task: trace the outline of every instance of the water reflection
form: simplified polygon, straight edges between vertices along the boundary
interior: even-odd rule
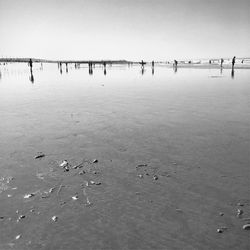
[[[91,68],[89,68],[89,75],[93,75],[93,69]]]
[[[60,72],[61,75],[62,73],[62,63],[60,61],[58,65]]]
[[[141,68],[141,75],[144,75],[145,70],[143,65]]]
[[[112,77],[113,74],[118,74],[122,75],[123,70],[127,70],[132,74],[132,72],[137,72],[136,74],[140,76],[146,77],[150,76],[159,77],[162,73],[166,74],[166,77],[180,73],[183,74],[183,71],[188,71],[182,67],[179,68],[179,61],[177,66],[172,62],[165,67],[153,61],[146,63],[142,61],[138,62],[132,66],[132,64],[115,64],[111,65],[111,63],[107,62],[106,63],[102,62],[99,63],[95,62],[97,67],[94,69],[94,63],[90,61],[78,63],[62,62],[45,64],[40,62],[38,63],[32,60],[31,63],[28,59],[28,62],[24,64],[13,63],[6,66],[1,62],[0,69],[0,80],[3,81],[6,77],[10,77],[13,75],[25,75],[26,81],[33,83],[37,83],[41,75],[46,75],[48,71],[46,70],[49,68],[53,68],[56,72],[59,77],[61,74],[66,76],[66,72],[67,73],[73,76],[77,74],[73,73],[78,71],[79,75],[81,70],[83,74],[93,76],[96,69],[95,75],[99,75]],[[230,78],[235,80],[235,69],[230,68],[230,69],[226,66],[221,67],[218,65],[217,69],[213,70],[217,72],[217,76]],[[203,71],[209,71],[209,68],[204,68]],[[238,70],[236,73],[240,74],[241,71],[237,69]],[[194,71],[194,69],[192,69],[197,75],[198,70]],[[117,69],[122,69],[119,73]],[[106,72],[109,70],[111,72]]]
[[[234,68],[232,68],[231,73],[231,78],[234,79]]]
[[[29,79],[33,85],[34,82],[34,78],[32,68],[30,68],[30,74]]]
[[[29,79],[33,85],[34,81],[33,70],[33,64],[32,59],[30,59],[28,64],[30,68],[30,75]]]
[[[152,75],[154,75],[154,64],[155,64],[153,60],[152,62]]]
[[[68,63],[64,64],[66,65],[66,73],[68,73]]]

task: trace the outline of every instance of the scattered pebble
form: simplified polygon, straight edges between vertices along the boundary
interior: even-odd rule
[[[13,196],[10,194],[7,195],[8,199],[9,198]]]
[[[72,167],[73,169],[82,168],[83,166],[84,161],[83,160],[80,164],[76,165],[75,165]]]
[[[30,212],[34,212],[35,210],[34,209],[30,209]]]
[[[50,188],[49,191],[49,193],[51,193],[56,189],[54,188]]]
[[[219,215],[222,216],[225,214],[221,212],[220,211]]]
[[[25,215],[20,215],[18,219],[20,220],[21,219],[25,218]]]
[[[24,197],[25,199],[33,197],[35,194],[31,193],[32,194],[25,194]]]
[[[89,184],[94,185],[101,185],[101,182],[90,181]]]
[[[237,217],[239,217],[243,214],[243,210],[239,209],[237,209]]]
[[[98,161],[99,160],[95,159],[91,162],[94,163],[98,163]]]
[[[242,226],[243,230],[250,230],[250,224],[245,224],[244,226],[243,224],[243,228]]]
[[[86,173],[84,170],[81,170],[79,173],[79,175],[82,175]]]
[[[237,203],[237,206],[244,206],[244,204],[242,203]]]
[[[16,236],[15,239],[17,240],[21,238],[21,234],[20,234]]]
[[[60,167],[65,168],[67,165],[68,167],[68,162],[66,160],[62,160],[64,161],[60,164]]]
[[[69,171],[69,167],[67,166],[65,166],[64,169],[64,171]]]
[[[220,227],[218,230],[217,228],[217,233],[223,233],[223,231]]]
[[[143,175],[141,174],[138,175],[139,178],[143,178]]]
[[[139,164],[136,166],[141,167],[146,167],[148,165],[146,164]]]
[[[36,159],[37,159],[45,157],[45,154],[44,153],[40,153],[33,158]]]
[[[58,219],[58,217],[57,216],[53,216],[52,219],[55,223]]]
[[[158,180],[159,179],[157,175],[154,175],[153,178],[154,180]]]
[[[78,200],[79,196],[78,198],[78,195],[74,195],[76,196],[72,196],[73,201],[74,200]]]

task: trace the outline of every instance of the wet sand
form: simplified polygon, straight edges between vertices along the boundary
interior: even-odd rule
[[[230,70],[224,70],[222,74],[217,70],[178,69],[177,74],[170,69],[156,68],[154,76],[150,75],[151,69],[147,68],[144,76],[140,75],[140,67],[135,67],[128,69],[109,69],[106,77],[101,70],[95,69],[93,76],[89,76],[86,70],[81,69],[61,75],[54,69],[45,68],[43,72],[34,70],[35,84],[31,84],[28,79],[29,72],[25,71],[20,75],[3,76],[0,82],[0,114],[2,118],[0,125],[1,178],[0,182],[0,249],[167,249],[250,249],[249,230],[243,230],[242,226],[247,223],[250,217],[249,179],[250,147],[250,89],[248,81],[250,72],[246,70],[237,70],[232,80]],[[67,159],[69,172],[59,165]],[[45,157],[34,159],[38,152],[43,152]],[[33,193],[33,197],[24,199],[24,195]],[[237,209],[241,209],[244,213],[237,217]],[[53,215],[58,217],[57,221],[52,220]],[[77,201],[71,198],[78,194]],[[216,229],[222,229],[222,233],[218,233]],[[19,220],[20,215],[26,216]],[[77,169],[73,167],[81,164]],[[21,238],[15,239],[18,234]]]

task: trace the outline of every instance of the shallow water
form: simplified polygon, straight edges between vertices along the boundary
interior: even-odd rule
[[[158,66],[152,71],[151,67],[145,67],[144,71],[138,66],[107,66],[106,76],[102,67],[95,67],[91,76],[87,67],[76,69],[69,64],[68,74],[63,66],[62,75],[55,64],[34,65],[33,80],[26,64],[10,64],[4,66],[0,64],[0,153],[0,166],[1,176],[6,178],[0,184],[0,216],[5,216],[0,222],[0,249],[82,249],[82,245],[88,249],[228,249],[238,243],[241,250],[248,247],[248,232],[241,230],[243,222],[234,216],[237,202],[243,202],[249,212],[250,112],[250,70],[242,69],[232,70],[180,68],[175,71],[171,67]],[[79,175],[79,170],[70,168],[70,172],[65,172],[58,166],[64,159],[72,166],[86,159],[83,168],[87,174]],[[16,210],[20,210],[27,215],[22,221],[16,222]],[[216,233],[216,229],[224,225],[230,228],[221,236]],[[52,186],[56,191],[47,198],[40,197]],[[91,180],[100,181],[102,185],[86,187],[86,182]],[[27,200],[22,199],[25,193],[37,192],[35,197]],[[43,152],[46,156],[41,159],[33,159],[38,152]],[[75,193],[79,193],[79,200],[72,203],[71,198]],[[227,216],[218,219],[218,214],[222,209]],[[57,222],[50,221],[53,215],[59,216]],[[9,183],[5,183],[8,176],[15,177]],[[23,234],[19,240],[14,240],[17,234]],[[87,197],[92,204],[86,207]],[[98,159],[98,164],[91,163],[93,159]],[[32,207],[38,214],[29,212]],[[153,179],[154,174],[158,176],[158,180]],[[140,163],[148,166],[137,167]],[[59,185],[63,186],[58,195]],[[244,216],[250,217],[246,210]],[[142,174],[143,178],[138,178],[138,174]]]

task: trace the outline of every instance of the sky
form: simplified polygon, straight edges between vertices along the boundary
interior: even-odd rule
[[[240,57],[250,57],[250,0],[0,0],[0,57],[28,57],[50,59],[100,60],[105,59],[151,60],[194,59],[203,58]]]

